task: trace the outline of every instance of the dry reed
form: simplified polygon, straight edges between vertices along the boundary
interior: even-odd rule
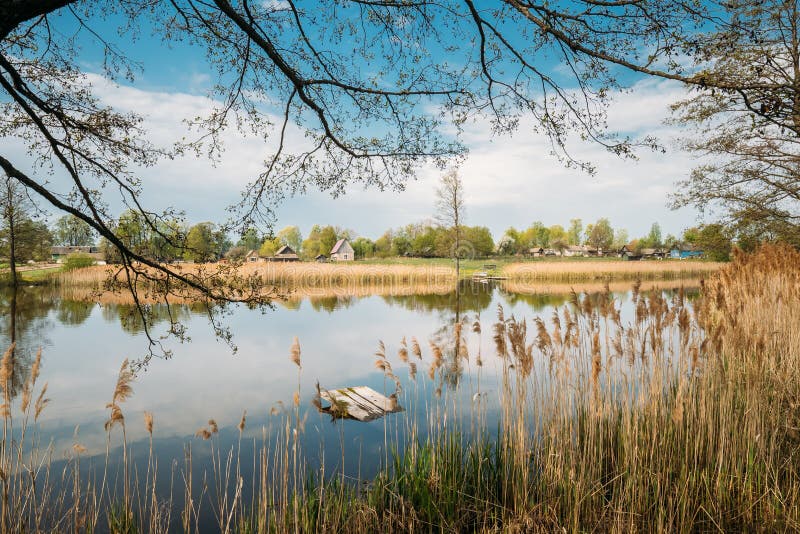
[[[368,485],[354,485],[308,466],[298,442],[305,425],[298,408],[277,411],[281,423],[263,437],[253,456],[253,493],[248,503],[243,498],[238,450],[223,455],[212,440],[212,473],[198,496],[193,485],[190,449],[183,472],[186,498],[182,517],[185,532],[195,532],[201,507],[210,503],[220,531],[277,532],[513,531],[518,532],[591,531],[611,532],[796,531],[800,528],[800,359],[800,252],[785,247],[765,247],[752,256],[739,255],[705,283],[696,301],[677,291],[671,298],[635,285],[631,315],[623,314],[608,288],[596,294],[574,292],[570,303],[547,318],[535,318],[530,332],[526,320],[506,316],[501,307],[492,332],[501,373],[499,395],[501,417],[494,438],[477,407],[467,440],[457,422],[461,407],[454,404],[429,405],[420,429],[416,417],[404,418],[407,434],[385,432],[385,447],[399,450]],[[42,532],[51,524],[69,526],[74,531],[97,528],[97,523],[84,521],[100,508],[113,509],[110,496],[75,478],[76,505],[55,493],[34,494],[7,436],[0,456],[4,496],[3,530]],[[133,506],[134,498],[125,497],[122,512],[110,513],[108,523],[131,529],[137,520],[151,532],[165,531],[156,505]],[[440,378],[450,354],[462,355],[444,342],[431,342],[430,375]],[[123,363],[111,403],[112,411],[131,394],[132,376]],[[409,348],[403,339],[398,356],[416,382],[416,362],[408,362],[408,352],[423,360],[418,340],[412,337]],[[393,368],[382,342],[376,354],[384,374]],[[220,430],[211,419],[197,434],[207,440]],[[290,348],[290,360],[300,368],[299,341]],[[469,330],[453,324],[457,344]],[[478,389],[471,397],[478,407],[487,393]],[[244,413],[237,428],[244,432]],[[415,399],[394,396],[406,404]],[[481,336],[480,323],[471,333]],[[21,508],[24,518],[10,513]]]

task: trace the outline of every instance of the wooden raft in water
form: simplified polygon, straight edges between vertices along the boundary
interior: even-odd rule
[[[331,404],[327,407],[320,407],[320,410],[338,418],[351,418],[360,421],[371,421],[382,417],[388,413],[402,412],[403,408],[399,405],[395,396],[387,397],[366,386],[359,386],[330,390],[320,390],[320,398]]]

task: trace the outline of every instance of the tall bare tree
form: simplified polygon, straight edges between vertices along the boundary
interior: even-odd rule
[[[451,257],[455,258],[457,275],[460,273],[460,264],[461,258],[464,254],[462,237],[465,212],[463,183],[461,178],[456,170],[450,170],[441,177],[439,185],[436,191],[436,220],[453,234],[453,244],[451,250]]]

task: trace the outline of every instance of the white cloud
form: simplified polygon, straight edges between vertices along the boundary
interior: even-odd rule
[[[514,136],[493,137],[487,123],[469,124],[464,134],[470,145],[470,153],[460,170],[465,184],[468,224],[489,226],[497,240],[508,226],[525,227],[537,219],[549,224],[567,224],[571,218],[580,217],[586,223],[607,216],[613,225],[627,228],[632,236],[644,235],[654,221],[660,222],[665,232],[677,233],[695,223],[696,213],[689,209],[673,211],[667,207],[668,195],[673,189],[673,183],[687,174],[693,163],[689,155],[673,148],[672,138],[679,132],[663,124],[671,103],[683,96],[680,86],[674,83],[648,81],[636,85],[632,91],[617,95],[609,110],[609,125],[612,130],[623,130],[632,134],[657,136],[668,152],[637,150],[638,160],[622,159],[596,144],[582,141],[575,135],[569,140],[568,149],[577,159],[593,162],[598,172],[594,176],[564,166],[552,155],[549,142],[545,136],[534,132],[530,124],[523,124]],[[379,235],[385,228],[397,226],[429,216],[433,211],[432,196],[439,174],[435,169],[425,168],[403,194],[356,191],[349,193],[343,204],[329,202],[324,195],[314,194],[290,201],[282,213],[282,223],[296,222],[295,216],[306,217],[305,229],[315,222],[333,222],[373,236]]]
[[[598,168],[595,177],[563,166],[552,154],[548,140],[524,122],[513,136],[493,137],[487,122],[468,124],[464,137],[471,151],[461,169],[465,184],[469,224],[488,225],[498,239],[507,226],[525,227],[536,219],[548,224],[567,224],[570,218],[581,217],[586,222],[609,216],[613,225],[628,228],[632,236],[645,233],[653,221],[660,221],[665,231],[675,233],[695,222],[696,214],[690,210],[672,212],[665,206],[674,181],[685,176],[693,164],[689,156],[671,147],[676,130],[662,125],[670,104],[683,96],[681,87],[675,83],[647,81],[637,84],[631,91],[617,95],[609,110],[608,122],[611,129],[641,135],[657,135],[668,149],[666,154],[640,149],[638,161],[623,160],[594,143],[571,139],[568,148],[575,158],[592,162]],[[230,127],[222,136],[225,151],[216,165],[190,154],[141,171],[144,201],[154,208],[174,207],[186,210],[189,221],[226,220],[225,207],[239,200],[240,190],[263,170],[263,161],[272,153],[275,137],[266,140],[244,135]],[[433,194],[439,174],[433,167],[425,167],[403,193],[355,189],[334,203],[326,193],[314,192],[289,200],[278,209],[279,225],[297,224],[306,232],[315,223],[340,225],[375,238],[386,229],[429,217],[433,211]],[[145,119],[143,125],[151,142],[164,146],[189,135],[185,121],[208,114],[215,102],[193,94],[150,91],[112,84],[98,75],[88,76],[101,100],[121,110],[139,112]],[[291,127],[287,144],[290,150],[306,143],[301,132]],[[11,149],[24,159],[20,146]]]

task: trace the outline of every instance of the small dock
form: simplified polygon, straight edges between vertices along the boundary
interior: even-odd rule
[[[389,397],[384,396],[367,386],[357,386],[331,390],[320,389],[319,393],[320,399],[328,402],[329,406],[318,405],[319,411],[330,414],[333,418],[353,419],[365,422],[374,420],[382,417],[389,413],[394,413],[403,411],[394,394]]]
[[[472,274],[472,280],[474,281],[481,282],[485,282],[497,280],[507,280],[508,277],[492,274],[485,272],[477,272]]]

